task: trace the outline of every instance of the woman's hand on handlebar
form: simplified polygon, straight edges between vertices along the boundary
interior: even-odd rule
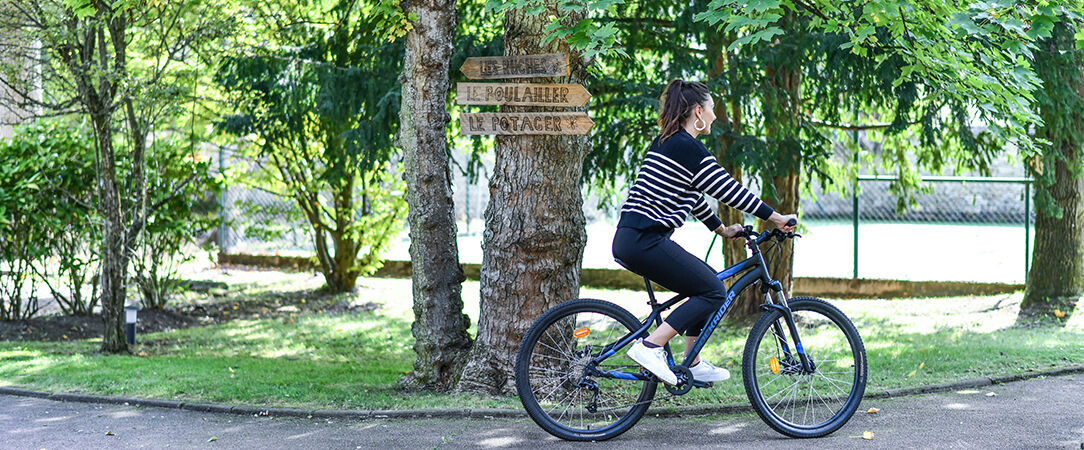
[[[784,215],[774,211],[769,220],[774,223],[779,230],[785,232],[793,232],[797,224],[797,216],[793,214]]]
[[[744,228],[741,224],[733,224],[728,226],[721,226],[716,229],[715,233],[725,238],[733,239],[737,239]]]

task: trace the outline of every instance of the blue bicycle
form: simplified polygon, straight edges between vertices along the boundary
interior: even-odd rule
[[[867,362],[863,343],[854,325],[840,310],[821,299],[806,297],[788,299],[779,282],[771,278],[761,250],[761,244],[779,244],[798,235],[775,230],[759,233],[747,226],[742,234],[753,256],[716,274],[720,280],[744,273],[729,289],[725,302],[712,316],[680,365],[675,362],[670,346],[664,346],[672,370],[678,377],[677,385],[664,385],[670,396],[683,396],[695,388],[711,388],[711,384],[693,379],[689,368],[735,299],[746,289],[757,284],[765,299],[762,316],[754,323],[745,344],[741,370],[746,394],[760,417],[772,428],[787,436],[798,438],[822,437],[839,429],[852,417],[863,397],[867,376]],[[580,299],[565,302],[547,311],[530,327],[519,347],[515,369],[517,392],[530,417],[547,432],[565,440],[604,440],[618,436],[639,422],[654,399],[659,380],[627,357],[623,349],[636,339],[648,336],[651,326],[662,324],[662,312],[688,297],[678,295],[660,304],[656,300],[649,280],[645,279],[652,311],[642,322],[622,307],[602,300]]]

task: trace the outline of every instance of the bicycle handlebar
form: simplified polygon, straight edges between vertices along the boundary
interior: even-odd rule
[[[763,232],[758,232],[753,230],[752,226],[746,225],[743,231],[738,233],[736,237],[743,237],[752,242],[758,245],[767,240],[773,239],[774,238],[781,242],[785,239],[798,237],[802,237],[800,234],[792,232],[784,232],[776,228]],[[790,226],[795,226],[798,222],[794,219],[792,219],[785,225]]]

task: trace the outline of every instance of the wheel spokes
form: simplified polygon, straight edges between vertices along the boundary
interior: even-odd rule
[[[579,312],[557,320],[542,333],[532,349],[527,370],[530,388],[541,409],[555,422],[568,429],[578,431],[596,430],[612,425],[638,404],[645,382],[592,376],[593,371],[589,368],[595,355],[631,331],[618,320],[598,312]],[[623,355],[612,356],[594,369],[600,372],[615,370],[631,372],[640,367]]]
[[[798,347],[790,342],[792,338],[789,331],[785,332],[782,343],[771,327],[766,328],[758,345],[754,373],[759,394],[770,412],[780,420],[792,426],[808,428],[822,426],[835,418],[846,406],[848,399],[855,387],[856,369],[851,344],[843,330],[829,318],[816,311],[794,311],[795,324],[807,356],[817,368],[811,373],[806,373],[797,360],[797,354],[793,355],[796,365],[776,364],[773,371],[772,357],[784,362],[782,348],[785,346],[793,351]]]

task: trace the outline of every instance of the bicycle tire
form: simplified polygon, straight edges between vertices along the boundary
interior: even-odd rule
[[[517,352],[515,371],[517,393],[524,407],[533,421],[546,431],[559,438],[572,441],[598,441],[610,439],[624,433],[638,422],[646,412],[655,394],[657,383],[652,381],[591,378],[598,386],[598,392],[602,392],[603,386],[628,386],[626,395],[618,398],[619,392],[607,392],[615,408],[593,413],[578,406],[569,414],[569,407],[591,390],[573,385],[576,380],[589,378],[582,376],[583,362],[600,353],[604,344],[612,344],[629,332],[638,328],[640,324],[634,316],[622,307],[605,301],[590,299],[576,299],[553,307],[534,322],[525,335]],[[540,401],[535,393],[536,388],[555,391],[563,389],[569,392],[564,398],[572,397],[568,406],[555,418],[555,409],[548,410],[542,403],[556,397],[552,391]],[[590,337],[591,330],[586,336],[545,343],[545,339],[555,336],[565,336],[595,326],[597,347],[582,340]],[[607,317],[617,324],[609,328],[609,336],[599,339],[604,329],[597,324]],[[571,325],[570,321],[582,314],[598,320]],[[571,420],[579,413],[580,427],[561,422],[566,413]],[[613,355],[607,362],[620,362],[628,358],[622,355]],[[636,399],[624,408],[617,404],[634,395]],[[630,360],[628,365],[606,367],[625,367],[637,371],[640,367]],[[592,429],[592,425],[604,424],[612,418],[612,423]],[[601,395],[594,395],[595,401],[606,398]],[[568,361],[559,361],[554,356],[562,357]],[[538,368],[540,362],[544,362],[546,367]],[[589,420],[584,421],[585,410]],[[532,380],[532,367],[536,376]],[[570,345],[571,350],[561,349]],[[561,364],[568,364],[567,371]]]
[[[743,380],[750,402],[762,420],[779,433],[794,438],[810,438],[823,437],[836,431],[848,422],[860,404],[864,393],[868,375],[867,361],[863,342],[852,322],[839,310],[823,300],[811,297],[797,297],[789,301],[789,306],[795,316],[796,326],[810,326],[809,330],[798,330],[806,353],[818,366],[813,374],[801,374],[795,365],[796,357],[788,359],[788,363],[780,363],[777,352],[775,363],[757,360],[762,350],[767,354],[782,347],[774,340],[775,333],[770,332],[773,323],[780,322],[786,342],[793,338],[786,327],[782,312],[775,309],[767,310],[753,326],[747,340],[742,363]],[[775,380],[789,378],[793,383],[766,397],[765,391]],[[837,348],[840,340],[832,330],[840,331],[849,348],[841,351]],[[809,424],[796,422],[800,409],[804,420],[813,412],[814,420]],[[824,422],[816,422],[818,411],[832,412]],[[763,383],[756,371],[766,365],[768,369],[764,378],[770,380]],[[835,395],[828,398],[815,389],[814,385],[823,385],[826,392]],[[847,377],[848,352],[854,377]],[[800,396],[804,396],[808,385],[809,397],[803,408]],[[852,382],[848,390],[841,384],[847,381]],[[817,320],[817,314],[832,324]],[[763,342],[766,336],[774,337],[768,343]],[[792,415],[790,421],[785,417],[789,411]],[[838,410],[832,409],[835,404],[840,405]],[[827,325],[823,330],[817,331],[822,325]]]

